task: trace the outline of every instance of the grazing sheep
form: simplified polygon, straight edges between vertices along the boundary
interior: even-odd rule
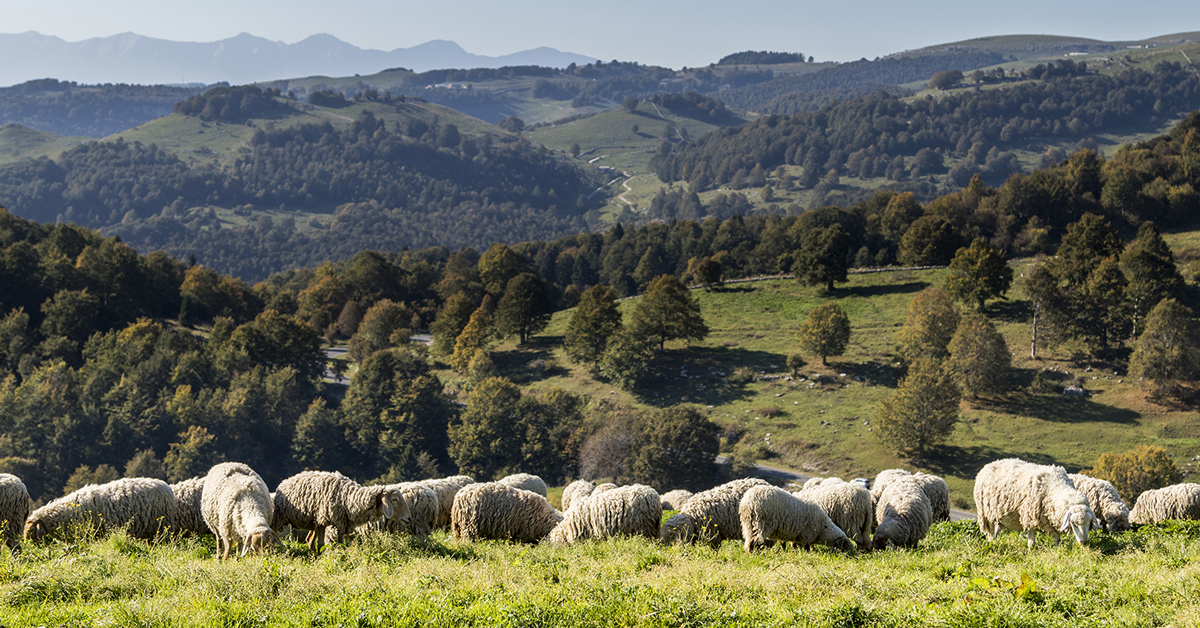
[[[903,469],[891,469],[880,472],[870,490],[873,499],[877,502],[889,483],[900,478],[910,477],[917,479],[929,500],[933,515],[933,522],[950,521],[950,504],[948,487],[942,478],[921,472],[913,473]]]
[[[216,535],[216,552],[219,559],[229,559],[232,550],[240,545],[239,559],[251,550],[260,553],[271,547],[279,544],[279,539],[271,524],[274,507],[270,492],[261,477],[247,465],[240,463],[222,463],[212,467],[204,479],[201,497],[201,510],[205,525]]]
[[[751,552],[767,545],[771,541],[790,542],[808,548],[817,543],[843,551],[854,551],[854,544],[820,507],[777,487],[761,484],[747,490],[739,506],[739,513],[745,550]]]
[[[693,496],[693,492],[681,489],[676,489],[662,495],[662,507],[664,511],[669,510],[679,511]]]
[[[274,499],[275,515],[272,526],[277,531],[290,524],[293,529],[312,530],[313,534],[309,535],[308,544],[315,551],[319,551],[325,540],[325,528],[336,527],[338,540],[345,542],[358,525],[381,519],[389,519],[395,517],[406,525],[409,518],[407,506],[397,512],[392,504],[404,504],[403,499],[396,491],[385,486],[364,487],[339,473],[306,471],[286,479],[278,486]]]
[[[448,478],[420,480],[420,484],[434,491],[438,500],[438,510],[434,525],[434,529],[449,529],[451,520],[451,511],[456,493],[462,488],[475,482],[467,476],[455,476]]]
[[[357,531],[385,531],[399,534],[406,533],[419,538],[428,538],[433,529],[439,506],[436,493],[430,488],[415,482],[396,483],[386,487],[392,489],[401,497],[410,514],[410,519],[407,526],[396,517],[360,525]],[[336,531],[329,527],[326,531],[327,543],[336,540]],[[399,501],[393,498],[392,503],[394,512],[400,507]]]
[[[501,478],[498,482],[515,488],[531,491],[545,497],[547,496],[547,487],[544,481],[538,476],[525,473],[518,473]]]
[[[1129,508],[1121,498],[1118,492],[1110,482],[1081,474],[1068,474],[1070,479],[1077,489],[1087,497],[1089,505],[1098,520],[1098,524],[1110,533],[1124,531],[1131,529]]]
[[[26,522],[24,535],[27,540],[41,541],[48,535],[71,540],[76,533],[91,529],[103,534],[128,525],[128,533],[136,538],[149,539],[174,525],[176,503],[171,487],[161,480],[146,478],[126,478],[100,485],[88,485],[66,496],[57,499],[31,513]]]
[[[856,543],[861,551],[869,551],[872,541],[872,532],[875,521],[875,511],[872,498],[869,491],[858,482],[848,483],[838,478],[829,478],[822,482],[811,486],[806,483],[806,487],[796,495],[802,499],[817,504],[828,514],[833,522]]]
[[[176,520],[176,529],[186,535],[204,535],[212,533],[204,520],[201,507],[202,492],[206,476],[199,476],[170,485],[175,496],[177,505]]]
[[[913,475],[908,471],[903,469],[895,468],[881,471],[876,477],[870,489],[873,498],[877,503],[883,491],[891,481],[901,477],[907,477]]]
[[[635,484],[616,488],[598,495],[594,493],[590,496],[577,500],[563,516],[562,521],[549,533],[548,541],[553,544],[573,544],[589,539],[601,539],[619,536],[644,536],[651,539],[657,538],[662,514],[662,499],[655,490],[645,485]]]
[[[570,505],[574,500],[591,495],[595,487],[591,481],[583,480],[576,480],[564,488],[561,499],[561,507],[564,512],[569,509]]]
[[[1168,519],[1193,520],[1200,520],[1200,484],[1190,483],[1182,483],[1159,489],[1145,491],[1137,499],[1130,516],[1131,523],[1148,524]]]
[[[618,488],[618,485],[611,483],[603,483],[596,486],[590,495],[597,495]]]
[[[914,548],[920,540],[925,537],[933,521],[933,508],[920,480],[914,476],[892,477],[876,503],[875,510],[876,529],[871,543],[876,550],[886,549],[890,543],[895,546]]]
[[[0,472],[0,526],[3,530],[3,537],[8,548],[15,553],[19,551],[21,536],[32,507],[32,501],[24,484],[18,476]]]
[[[660,544],[707,542],[715,551],[724,540],[742,539],[742,527],[739,512],[739,505],[746,491],[755,486],[767,486],[767,482],[756,477],[735,480],[696,494],[681,508],[679,513],[669,518],[662,526],[659,532]]]
[[[991,541],[1003,530],[1020,530],[1026,532],[1029,548],[1033,547],[1038,529],[1046,533],[1058,544],[1062,533],[1071,530],[1079,544],[1086,543],[1089,532],[1097,521],[1086,496],[1076,489],[1063,467],[1035,464],[1014,458],[994,461],[985,465],[977,475],[974,490],[974,497],[978,513],[978,526]]]
[[[496,482],[469,484],[456,493],[451,511],[451,530],[453,539],[473,542],[488,539],[535,543],[546,537],[563,518],[562,514],[555,510],[544,496]]]

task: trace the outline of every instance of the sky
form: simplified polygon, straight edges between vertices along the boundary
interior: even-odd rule
[[[73,41],[128,32],[175,41],[211,42],[246,33],[292,44],[313,34],[327,33],[359,47],[386,50],[411,47],[434,39],[453,40],[471,53],[495,56],[546,46],[607,61],[614,59],[675,68],[708,65],[726,54],[746,50],[801,52],[822,61],[848,61],[983,36],[1009,34],[1052,34],[1118,41],[1200,30],[1200,3],[1195,0],[1094,0],[1084,3],[1049,0],[1012,0],[1002,3],[926,0],[907,2],[880,0],[809,1],[805,0],[600,0],[588,2],[577,0],[288,0],[209,0],[185,3],[171,0],[0,0],[0,33],[35,31]]]

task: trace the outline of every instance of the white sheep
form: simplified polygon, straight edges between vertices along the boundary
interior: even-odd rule
[[[1182,483],[1159,489],[1145,491],[1137,499],[1134,507],[1130,514],[1131,523],[1148,524],[1168,519],[1191,520],[1200,520],[1200,484],[1190,483]]]
[[[451,533],[455,540],[473,542],[488,539],[535,543],[546,537],[563,518],[562,514],[553,508],[544,496],[496,482],[468,484],[456,493],[451,511]]]
[[[860,550],[865,551],[871,548],[873,530],[875,521],[875,511],[871,494],[864,486],[856,482],[848,483],[838,478],[828,478],[811,486],[806,483],[805,488],[796,495],[800,498],[817,504],[828,514],[833,522],[857,544]]]
[[[910,477],[917,479],[927,496],[933,513],[933,522],[950,521],[950,503],[948,486],[942,478],[921,472],[913,473],[906,470],[897,468],[880,472],[870,489],[873,499],[877,502],[889,483],[900,478]]]
[[[547,539],[551,544],[573,544],[589,539],[601,539],[620,536],[642,536],[652,539],[657,538],[662,517],[662,501],[658,493],[652,488],[644,485],[636,484],[620,487],[574,501],[571,508],[564,514],[562,520],[550,533]]]
[[[358,531],[385,531],[393,533],[406,533],[418,538],[428,538],[432,532],[439,507],[437,495],[433,490],[417,482],[405,482],[386,486],[401,497],[410,514],[410,518],[407,525],[395,517],[360,525]],[[327,543],[336,539],[336,533],[333,528],[327,528],[326,533]],[[401,507],[393,495],[392,503],[394,512]]]
[[[618,488],[618,485],[613,483],[601,483],[603,484],[596,485],[590,495],[597,495]]]
[[[819,543],[838,550],[852,552],[855,545],[818,505],[804,500],[780,488],[761,484],[748,489],[738,505],[745,551],[751,552],[767,545],[772,541],[788,542],[808,548]]]
[[[933,521],[933,508],[920,480],[913,475],[899,477],[894,477],[887,484],[875,505],[875,516],[876,528],[872,542],[873,548],[879,550],[886,549],[890,545],[913,548],[926,536]]]
[[[272,527],[277,531],[290,524],[293,529],[312,530],[307,540],[311,549],[319,551],[324,542],[326,527],[334,527],[337,531],[337,539],[344,543],[360,524],[395,517],[406,525],[409,515],[406,507],[397,513],[393,504],[403,504],[403,497],[385,486],[364,487],[339,473],[306,471],[286,479],[277,487],[274,500],[275,514]]]
[[[707,542],[715,551],[724,540],[742,539],[742,527],[739,512],[739,506],[743,496],[752,487],[769,485],[766,481],[756,478],[745,478],[732,481],[696,494],[674,515],[661,525],[658,539],[662,544]]]
[[[1071,530],[1079,544],[1086,543],[1089,532],[1097,521],[1086,496],[1076,489],[1063,467],[1035,464],[1013,458],[994,461],[984,466],[977,475],[974,490],[974,497],[978,514],[977,524],[982,532],[992,541],[1003,530],[1018,530],[1026,532],[1029,548],[1033,547],[1038,529],[1047,532],[1057,545],[1061,534]]]
[[[229,463],[216,464],[205,477],[201,497],[201,511],[205,524],[216,536],[216,553],[219,559],[228,559],[234,548],[241,547],[238,557],[242,557],[251,550],[260,553],[271,547],[279,544],[279,538],[271,527],[273,508],[271,495],[265,483],[259,475],[244,463]]]
[[[448,478],[422,480],[418,483],[431,489],[437,496],[439,507],[434,524],[435,529],[449,529],[451,520],[451,511],[456,493],[462,488],[473,483],[474,480],[466,476],[456,476]]]
[[[74,538],[77,534],[92,531],[104,533],[126,526],[130,535],[136,538],[151,539],[160,532],[173,526],[176,512],[176,503],[171,487],[161,480],[147,478],[126,478],[100,485],[88,485],[66,496],[57,499],[31,513],[26,522],[24,535],[27,540],[40,541],[49,535],[66,539]]]
[[[569,509],[571,503],[576,499],[589,496],[594,490],[595,486],[591,481],[585,480],[576,480],[564,488],[561,498],[561,508],[564,512]]]
[[[32,501],[24,484],[20,478],[12,474],[0,473],[0,526],[3,530],[3,537],[8,548],[15,553],[19,551],[20,545],[20,540],[32,507]]]
[[[1131,529],[1129,508],[1121,498],[1117,490],[1110,482],[1081,474],[1069,474],[1070,479],[1077,489],[1087,497],[1089,504],[1098,521],[1099,525],[1111,533],[1125,531]]]
[[[517,473],[502,478],[497,482],[516,488],[530,491],[546,497],[548,493],[546,483],[538,476],[526,473]]]
[[[664,511],[669,510],[679,511],[693,496],[693,492],[682,489],[677,489],[668,492],[662,495],[662,507]]]
[[[204,520],[201,509],[202,493],[206,476],[199,476],[170,485],[175,496],[177,505],[176,518],[176,529],[186,535],[204,535],[212,533]]]

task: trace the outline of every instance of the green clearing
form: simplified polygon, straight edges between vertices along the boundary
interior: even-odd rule
[[[119,535],[98,542],[27,547],[21,557],[0,556],[0,614],[6,627],[59,626],[572,626],[1070,626],[1194,626],[1200,619],[1200,528],[1191,522],[1149,527],[1117,537],[1097,532],[1084,548],[1068,542],[1052,548],[1043,536],[1033,550],[1026,549],[1023,535],[1008,534],[989,544],[971,523],[937,524],[919,548],[846,556],[819,547],[810,552],[774,548],[751,556],[729,541],[716,553],[705,547],[662,547],[642,539],[607,540],[568,547],[526,546],[499,543],[455,544],[441,531],[428,542],[371,534],[312,558],[294,542],[265,556],[220,562],[212,558],[212,538],[151,545]]]
[[[95,141],[91,138],[79,137],[66,137],[50,132],[33,129],[15,124],[0,125],[0,164],[12,163],[24,159],[56,156],[66,149],[88,141]]]
[[[711,332],[708,338],[690,347],[676,340],[654,366],[659,374],[639,398],[599,380],[567,359],[560,346],[571,311],[557,313],[544,333],[522,348],[506,342],[496,349],[495,360],[502,374],[533,388],[557,386],[592,399],[606,399],[645,410],[678,403],[698,404],[719,426],[740,435],[740,447],[760,452],[761,463],[815,475],[872,477],[885,468],[915,467],[946,477],[955,507],[973,510],[972,489],[974,476],[987,461],[1012,456],[1079,469],[1089,467],[1101,453],[1124,451],[1142,443],[1165,447],[1189,479],[1194,466],[1189,460],[1200,453],[1199,411],[1164,408],[1150,403],[1137,384],[1110,369],[1072,361],[1067,348],[1049,351],[1041,346],[1037,362],[1030,360],[1028,312],[1020,279],[1030,260],[1014,261],[1017,279],[1008,301],[989,304],[988,315],[1007,340],[1015,366],[1010,393],[999,397],[962,402],[962,420],[947,443],[923,461],[904,460],[888,452],[869,424],[880,402],[893,392],[899,377],[892,351],[910,300],[920,289],[941,283],[945,270],[883,272],[854,275],[830,297],[788,279],[731,284],[710,292],[694,291]],[[798,349],[794,330],[812,308],[834,299],[848,312],[854,330],[845,356],[830,358],[827,369],[813,356],[795,379],[789,376],[785,358]],[[1082,376],[1091,396],[1083,400],[1026,390],[1036,371],[1044,369],[1059,382]],[[439,373],[454,388],[463,384],[452,372]],[[627,314],[636,302],[630,298],[620,305]],[[733,451],[732,443],[723,440],[722,451]]]

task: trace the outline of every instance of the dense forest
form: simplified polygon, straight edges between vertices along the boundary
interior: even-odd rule
[[[175,103],[204,91],[203,87],[144,86],[119,84],[85,85],[52,79],[40,79],[0,89],[0,124],[17,124],[66,136],[104,137],[133,127],[155,118],[171,113]]]
[[[751,179],[750,172],[787,164],[805,167],[798,184],[808,189],[825,179],[845,176],[865,178],[882,177],[897,181],[946,172],[949,157],[963,159],[950,173],[954,185],[964,186],[974,174],[982,174],[986,181],[996,186],[1021,168],[1013,155],[1004,150],[1033,141],[1070,141],[1091,133],[1112,131],[1159,120],[1200,107],[1200,78],[1177,63],[1161,63],[1152,71],[1128,70],[1116,75],[1079,75],[1074,63],[1065,60],[1049,67],[1039,65],[1041,78],[998,90],[973,90],[909,101],[883,93],[827,106],[818,111],[791,116],[771,115],[739,128],[721,129],[689,145],[663,143],[651,165],[663,181],[687,180],[697,191]],[[934,189],[913,188],[928,201]]]
[[[1083,311],[1106,313],[1096,328],[1119,334],[1116,302],[1125,303],[1122,248],[1118,233],[1137,233],[1142,252],[1128,258],[1163,260],[1149,219],[1163,226],[1193,219],[1200,208],[1200,113],[1194,113],[1165,136],[1123,149],[1108,160],[1084,149],[1060,163],[992,189],[975,177],[967,187],[922,206],[909,194],[886,192],[853,207],[828,207],[794,216],[741,216],[674,221],[509,246],[497,244],[484,251],[440,247],[383,254],[363,250],[344,262],[277,274],[255,286],[158,252],[142,256],[121,241],[72,224],[41,225],[0,210],[0,469],[19,474],[35,495],[54,495],[87,481],[113,479],[124,469],[154,469],[173,480],[191,476],[223,458],[246,461],[272,483],[301,468],[339,468],[361,479],[401,480],[467,468],[483,478],[523,467],[555,482],[581,465],[593,439],[623,438],[629,451],[671,446],[657,426],[674,421],[708,430],[692,416],[668,407],[648,420],[602,404],[584,413],[580,399],[556,389],[530,396],[497,375],[485,351],[471,359],[467,372],[481,374],[471,392],[452,399],[421,352],[408,348],[411,331],[428,328],[434,334],[433,354],[454,361],[469,337],[487,338],[493,317],[500,336],[519,332],[504,322],[524,308],[570,307],[603,283],[617,297],[664,285],[663,275],[708,281],[786,270],[809,278],[811,268],[890,263],[941,264],[976,237],[1010,254],[1054,251],[1079,263],[1064,264],[1046,292],[1066,304],[1078,285]],[[360,368],[345,393],[323,382],[322,340],[347,339]],[[694,206],[692,193],[675,190],[658,199],[663,211]],[[257,233],[265,245],[286,246],[268,230]],[[1089,339],[1101,350],[1112,344],[1112,334]],[[626,477],[649,472],[633,461]]]

